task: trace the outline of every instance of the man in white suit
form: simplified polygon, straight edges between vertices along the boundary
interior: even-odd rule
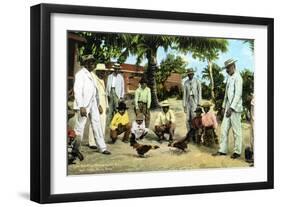
[[[102,108],[103,108],[103,112],[100,115],[100,119],[103,135],[104,137],[105,135],[106,120],[108,109],[108,102],[104,80],[105,74],[106,69],[105,64],[100,64],[99,62],[96,67],[91,73],[97,85],[97,87],[99,94],[99,103]],[[84,137],[86,135],[88,135],[89,141],[89,147],[93,149],[96,149],[95,142],[95,138],[93,132],[93,130],[88,119],[88,123],[86,125]],[[89,132],[89,134],[85,133],[88,132]]]
[[[111,154],[107,149],[104,139],[104,136],[101,123],[99,114],[103,114],[103,109],[99,102],[99,94],[97,88],[97,84],[93,77],[91,73],[93,62],[94,64],[92,55],[83,56],[83,63],[84,67],[75,74],[74,92],[75,100],[75,109],[79,111],[76,121],[74,129],[77,135],[81,137],[82,142],[85,125],[88,117],[90,118],[91,124],[93,131],[94,136],[96,141],[97,147],[101,153],[106,154]]]
[[[123,77],[119,72],[121,68],[120,64],[116,63],[113,65],[113,69],[114,69],[113,73],[108,76],[106,89],[107,97],[108,95],[109,110],[107,118],[107,123],[108,125],[111,121],[120,101],[123,101],[125,92],[124,79]]]
[[[194,77],[194,73],[195,71],[191,68],[189,69],[187,69],[187,73],[188,79],[184,82],[183,89],[183,105],[184,111],[186,114],[186,126],[187,130],[190,130],[191,128],[191,122],[192,120],[195,116],[195,111],[197,107],[200,103],[202,98],[201,84],[200,81],[195,78]]]
[[[242,149],[242,139],[241,118],[241,114],[243,109],[242,104],[242,97],[243,81],[240,75],[239,71],[236,70],[235,64],[236,60],[230,59],[225,61],[225,65],[226,71],[229,76],[226,83],[226,87],[224,99],[222,107],[224,115],[221,127],[221,136],[219,149],[217,153],[213,154],[215,156],[219,156],[226,155],[228,151],[228,137],[230,128],[232,127],[234,139],[234,150],[231,156],[232,159],[236,159],[240,157]]]

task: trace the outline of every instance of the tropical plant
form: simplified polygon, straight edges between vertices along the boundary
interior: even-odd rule
[[[251,49],[252,52],[254,52],[254,40],[252,39],[250,40],[244,40],[244,43],[248,44],[250,49]]]
[[[183,50],[187,50],[186,49],[192,53],[193,58],[197,58],[201,61],[207,61],[208,65],[210,83],[211,91],[211,95],[213,102],[215,99],[215,82],[213,76],[213,61],[216,60],[221,52],[226,52],[228,44],[227,40],[223,39],[208,38],[198,37],[187,37],[188,44],[181,39],[179,39],[179,47],[183,49]]]
[[[222,105],[224,97],[225,91],[225,81],[224,83],[225,78],[223,74],[220,72],[222,71],[220,67],[216,64],[214,62],[212,69],[213,78],[214,84],[214,97],[213,101],[215,105],[214,109],[217,111],[218,111],[218,115],[220,115],[222,110]],[[202,94],[203,98],[205,98],[205,96],[208,100],[208,97],[212,98],[211,93],[210,93],[212,89],[209,83],[211,78],[210,71],[208,66],[207,66],[203,69],[202,74],[202,79],[206,81],[204,84],[208,87],[204,89],[202,86]],[[206,94],[203,90],[207,90],[210,94]]]
[[[245,112],[247,115],[251,108],[251,101],[254,90],[254,74],[251,70],[247,69],[244,69],[244,70],[240,72],[241,76],[243,80],[243,87],[242,98],[244,109],[244,114]]]

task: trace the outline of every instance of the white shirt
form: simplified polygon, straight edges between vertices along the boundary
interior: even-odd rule
[[[148,132],[148,130],[149,129],[145,128],[145,121],[141,122],[143,123],[139,125],[135,120],[132,124],[131,133],[135,134],[136,138],[138,138],[144,134],[146,132]]]
[[[111,73],[108,77],[107,81],[106,92],[109,97],[111,90],[112,86],[113,88],[112,84],[113,86],[113,81],[114,81],[116,96],[117,94],[118,98],[124,98],[125,91],[124,80],[123,76],[121,74],[117,74],[117,76],[115,76],[112,74]]]
[[[113,75],[112,80],[111,88],[112,87],[116,88],[114,87],[116,87],[116,82],[117,76]]]

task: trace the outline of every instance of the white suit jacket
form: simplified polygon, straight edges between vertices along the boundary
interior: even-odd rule
[[[184,84],[183,89],[183,107],[186,107],[189,99],[190,94],[191,95],[193,95],[196,103],[197,105],[200,104],[202,97],[201,85],[200,81],[195,78],[194,78],[191,80],[187,79]]]
[[[99,94],[97,88],[96,82],[91,74],[86,68],[82,68],[82,69],[78,71],[75,75],[74,90],[75,101],[74,102],[74,109],[80,109],[81,107],[85,107],[89,113],[89,109],[93,106],[91,104],[95,98],[94,103],[95,101],[98,107],[99,103]]]
[[[226,87],[224,99],[222,107],[224,108],[229,107],[233,109],[237,112],[243,112],[242,99],[243,81],[239,72],[238,71],[234,71],[236,72],[231,76],[229,76],[226,83]]]
[[[118,96],[119,99],[124,97],[125,92],[124,87],[124,79],[122,75],[121,74],[117,74],[116,81],[115,91],[117,96]],[[111,87],[112,84],[113,74],[110,74],[108,77],[107,81],[106,92],[108,96],[110,95]]]

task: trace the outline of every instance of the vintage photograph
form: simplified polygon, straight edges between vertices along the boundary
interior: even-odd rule
[[[253,39],[214,38],[206,37],[144,34],[115,33],[88,31],[67,31],[67,38],[67,122],[66,144],[67,156],[67,174],[71,175],[140,172],[202,169],[209,170],[213,168],[242,168],[254,166],[254,75],[255,68],[254,61],[255,51]]]

